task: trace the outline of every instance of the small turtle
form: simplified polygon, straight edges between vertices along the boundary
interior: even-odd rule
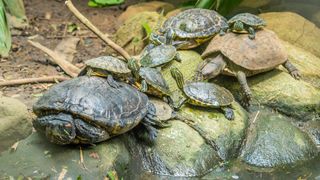
[[[180,62],[181,60],[178,53],[177,52],[175,47],[171,45],[162,44],[157,46],[156,47],[149,50],[143,55],[140,61],[141,66],[144,67],[158,67],[167,63],[175,59],[176,60]]]
[[[260,29],[265,26],[266,26],[266,22],[264,20],[257,16],[249,13],[240,13],[233,17],[228,21],[229,26],[232,31],[238,33],[249,33],[249,37],[250,39],[254,39],[255,37],[255,31],[256,29]]]
[[[135,79],[135,86],[143,92],[145,92],[148,94],[153,95],[157,97],[164,98],[167,102],[171,103],[171,101],[169,97],[171,93],[169,87],[166,82],[162,75],[162,73],[157,69],[146,67],[139,67],[136,60],[132,59],[128,61],[128,66],[131,70]]]
[[[185,84],[183,76],[181,72],[176,68],[172,68],[170,71],[172,76],[176,81],[177,85],[183,92],[186,97],[186,99],[179,104],[178,108],[182,106],[183,103],[187,102],[190,104],[198,106],[216,108],[220,108],[224,111],[225,117],[229,120],[233,120],[234,118],[234,113],[231,107],[231,105],[234,100],[233,95],[226,89],[222,87],[212,83],[202,82],[194,82]]]
[[[125,81],[129,78],[131,74],[130,70],[125,62],[119,59],[112,56],[102,56],[96,58],[85,61],[85,63],[86,67],[79,73],[79,76],[87,75],[92,76],[106,77],[111,76],[115,79],[123,81]],[[110,80],[109,83],[110,84],[114,81]],[[112,85],[115,86],[116,84]]]
[[[33,121],[33,125],[38,132],[44,133],[51,142],[62,145],[67,144],[90,144],[100,142],[108,139],[114,136],[122,134],[132,129],[140,124],[143,130],[149,135],[146,140],[152,142],[156,139],[157,133],[156,126],[167,127],[168,125],[165,121],[156,116],[157,106],[153,105],[145,94],[140,92],[131,86],[121,82],[112,82],[119,84],[118,88],[112,87],[105,78],[93,76],[81,76],[58,84],[49,89],[33,106],[33,112],[37,115],[37,119]]]
[[[224,36],[215,36],[202,54],[204,61],[198,65],[196,79],[200,81],[206,79],[210,79],[215,77],[221,73],[237,77],[245,96],[242,101],[245,106],[249,106],[251,98],[251,91],[247,83],[246,77],[251,76],[274,69],[279,65],[283,65],[295,79],[299,79],[300,74],[297,68],[289,62],[285,48],[275,33],[269,30],[265,29],[257,32],[257,36],[254,41],[247,38],[247,36],[243,34],[237,35],[233,33],[228,33]]]
[[[218,33],[223,34],[229,28],[226,19],[215,11],[197,8],[192,8],[194,9],[189,9],[179,13],[176,15],[171,17],[165,21],[160,30],[160,33],[165,34],[169,32],[170,35],[165,35],[171,38],[166,38],[166,44],[170,43],[174,45],[179,49],[188,49],[193,48],[199,45],[208,40],[212,37]]]

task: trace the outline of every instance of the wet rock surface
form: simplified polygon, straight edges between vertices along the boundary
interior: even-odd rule
[[[123,142],[116,138],[106,142],[101,143],[96,146],[88,147],[83,146],[80,151],[80,146],[59,146],[48,142],[44,137],[37,133],[34,133],[25,140],[20,141],[16,151],[8,151],[1,154],[0,169],[0,178],[16,177],[29,177],[39,179],[45,178],[52,179],[57,179],[62,173],[65,179],[70,178],[75,179],[79,177],[83,179],[101,179],[105,178],[108,172],[114,170],[120,173],[125,173],[127,165],[129,161],[129,154],[124,146]]]
[[[315,145],[312,141],[307,134],[301,131],[291,123],[289,119],[283,116],[276,113],[272,113],[268,110],[260,109],[254,121],[251,125],[246,141],[241,153],[240,159],[248,164],[260,167],[273,167],[282,165],[286,165],[296,163],[302,161],[309,160],[313,158],[317,155],[317,150]]]
[[[20,101],[13,98],[6,97],[0,96],[0,148],[0,152],[1,152],[7,149],[17,141],[18,141],[25,138],[29,135],[31,134],[32,130],[31,118],[30,114],[27,109],[26,105],[25,105],[21,102]]]

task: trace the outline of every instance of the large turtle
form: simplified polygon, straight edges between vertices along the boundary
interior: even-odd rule
[[[185,101],[181,101],[180,106],[179,104],[178,108],[182,106],[186,101],[190,104],[198,106],[214,108],[219,108],[223,110],[226,118],[229,120],[233,120],[234,118],[234,113],[231,107],[231,105],[234,100],[233,95],[226,89],[222,87],[212,83],[202,82],[193,82],[185,84],[182,73],[176,68],[174,67],[170,69],[172,77],[176,80],[178,88],[183,92],[186,97]]]
[[[92,76],[106,77],[111,76],[115,79],[123,81],[127,81],[131,75],[131,71],[130,70],[125,62],[115,57],[111,56],[103,56],[95,58],[85,61],[85,63],[86,67],[79,73],[79,76],[87,75]],[[111,81],[110,79],[109,84],[111,84],[112,85],[112,79]],[[116,84],[113,85],[114,86],[116,86]]]
[[[264,20],[257,16],[249,13],[240,13],[231,18],[228,22],[228,24],[230,28],[233,32],[240,33],[249,33],[249,37],[250,39],[254,39],[255,37],[255,31],[256,29],[260,29],[265,26],[266,26],[266,22]]]
[[[237,77],[245,96],[242,102],[246,106],[250,105],[250,102],[252,94],[247,82],[246,77],[251,76],[274,69],[279,65],[283,65],[295,79],[299,79],[300,74],[297,68],[288,61],[288,56],[284,47],[276,34],[272,31],[265,29],[257,32],[257,36],[255,40],[248,39],[246,35],[242,34],[227,33],[225,36],[215,36],[210,43],[202,55],[204,61],[198,65],[196,80],[210,79],[215,77],[221,73]]]
[[[121,82],[112,82],[118,84],[117,88],[111,87],[106,79],[94,76],[82,76],[69,80],[65,81],[54,86],[45,93],[33,106],[33,112],[37,115],[37,119],[33,121],[33,125],[39,132],[44,133],[51,142],[62,145],[67,144],[75,144],[79,143],[86,144],[90,144],[103,141],[117,135],[122,134],[132,129],[139,124],[149,134],[148,141],[154,141],[157,135],[157,131],[153,126],[160,126],[164,127],[167,125],[156,117],[156,107],[149,101],[148,97],[131,86]]]
[[[160,98],[164,98],[166,102],[172,103],[171,99],[169,97],[171,93],[169,87],[166,82],[162,75],[162,74],[158,69],[146,67],[139,67],[139,66],[136,60],[132,59],[128,61],[128,66],[129,68],[132,72],[135,79],[135,86],[142,91]]]
[[[188,49],[193,48],[199,45],[208,40],[215,35],[219,33],[223,34],[228,28],[227,20],[222,16],[213,10],[209,10],[197,8],[192,8],[194,9],[189,9],[179,13],[176,15],[171,17],[165,21],[160,30],[160,33],[164,34],[169,32],[171,35],[172,40],[167,38],[166,39],[167,43],[170,43],[174,45],[179,49]],[[174,31],[171,33],[168,31]]]

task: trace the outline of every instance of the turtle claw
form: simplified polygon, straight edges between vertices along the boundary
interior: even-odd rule
[[[299,80],[301,77],[301,72],[300,74],[299,70],[293,70],[295,71],[291,71],[290,74],[291,76],[297,80]]]
[[[229,120],[234,120],[235,116],[233,110],[230,108],[226,108],[222,109],[224,110],[225,117]]]
[[[249,34],[249,38],[252,40],[256,39],[255,38],[255,35],[253,34]]]
[[[247,109],[250,107],[252,99],[252,95],[251,94],[248,94],[244,95],[244,96],[241,101],[241,103],[240,101],[241,105]]]

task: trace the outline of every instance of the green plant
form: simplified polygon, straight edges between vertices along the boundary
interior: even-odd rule
[[[218,12],[223,15],[227,15],[231,10],[241,3],[242,0],[198,0],[195,5],[195,7],[199,8],[210,9],[216,10]]]
[[[8,22],[6,16],[4,5],[2,1],[0,1],[0,56],[4,56],[2,57],[8,56],[11,46],[11,35]]]
[[[124,0],[89,0],[88,5],[88,6],[93,7],[102,7],[116,5],[120,4],[124,2]]]

